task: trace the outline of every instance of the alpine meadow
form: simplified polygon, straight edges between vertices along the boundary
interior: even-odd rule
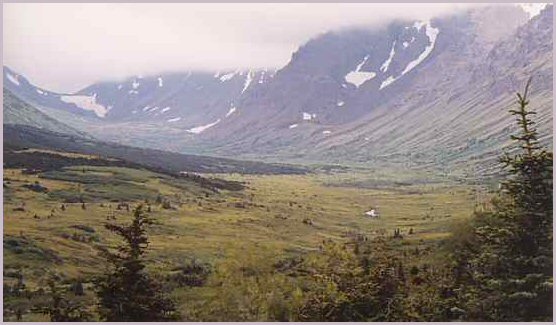
[[[150,3],[28,4],[3,3],[3,320],[7,322],[279,322],[508,322],[553,321],[553,4],[541,3],[500,4],[260,3]]]

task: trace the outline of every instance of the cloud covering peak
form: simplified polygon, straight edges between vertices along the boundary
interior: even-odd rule
[[[279,68],[286,64],[298,46],[315,36],[326,31],[358,26],[369,27],[380,25],[397,18],[408,19],[424,19],[456,11],[471,6],[463,4],[343,4],[339,3],[317,4],[286,3],[280,4],[178,4],[174,3],[158,4],[27,4],[8,3],[4,5],[3,35],[4,39],[4,64],[27,76],[34,83],[45,88],[63,92],[75,91],[96,81],[110,79],[117,79],[139,74],[146,75],[169,71],[202,70],[221,70],[243,68]]]

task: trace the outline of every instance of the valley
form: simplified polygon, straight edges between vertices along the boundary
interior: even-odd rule
[[[254,67],[207,67],[209,56],[183,70],[180,34],[188,22],[155,21],[166,33],[159,36],[156,28],[141,35],[157,45],[131,52],[129,65],[74,91],[55,90],[35,83],[34,77],[57,85],[84,77],[61,66],[58,80],[23,66],[3,66],[3,263],[4,321],[120,321],[125,322],[148,321],[332,321],[339,322],[552,321],[553,283],[553,89],[553,4],[483,4],[441,12],[430,3],[431,15],[405,14],[382,20],[372,12],[367,13],[374,24],[337,24],[307,38],[299,36],[284,65],[269,67],[249,62]],[[267,39],[253,30],[239,34],[259,45],[284,45],[279,23]],[[142,75],[151,54],[165,62],[172,54],[179,58],[176,68]],[[196,45],[210,44],[224,65],[234,54],[215,50],[235,43],[214,41],[210,36]],[[144,16],[174,16],[161,5]],[[230,33],[249,21],[229,19]],[[177,53],[157,52],[168,40]],[[94,36],[113,37],[112,32],[95,30]],[[81,62],[98,57],[77,56],[83,71],[88,69]],[[116,54],[96,69],[105,70]],[[199,50],[192,42],[187,53]]]
[[[473,186],[438,182],[415,185],[404,183],[401,175],[398,183],[386,182],[384,177],[367,172],[336,171],[325,174],[295,175],[242,175],[220,174],[202,175],[210,178],[217,177],[243,184],[245,189],[214,192],[180,178],[175,178],[143,170],[124,167],[78,165],[36,174],[27,174],[18,169],[4,169],[4,270],[8,273],[22,274],[28,289],[43,286],[46,275],[53,272],[65,279],[82,279],[85,284],[107,266],[99,253],[102,247],[115,245],[114,239],[103,227],[104,223],[114,221],[121,223],[130,220],[134,208],[140,204],[146,205],[156,222],[149,234],[151,242],[148,259],[154,262],[150,267],[162,278],[175,272],[175,268],[193,260],[217,268],[226,263],[246,263],[250,260],[257,261],[256,267],[266,271],[281,260],[299,258],[317,250],[327,240],[346,242],[358,236],[370,237],[391,236],[397,228],[403,235],[398,244],[403,251],[422,249],[422,254],[414,263],[435,263],[434,251],[459,223],[469,218],[479,200]],[[201,302],[216,289],[209,286],[199,288],[178,285],[174,290],[175,298],[187,304],[187,311],[193,313]],[[364,214],[372,208],[380,212],[378,219]],[[34,191],[28,184],[40,184],[46,192]],[[23,320],[42,320],[41,315],[29,314]],[[365,180],[365,184],[347,185],[354,179]]]

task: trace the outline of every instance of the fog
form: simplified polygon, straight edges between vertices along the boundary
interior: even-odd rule
[[[326,31],[352,27],[373,28],[397,18],[410,19],[425,19],[468,8],[470,4],[111,4],[12,4],[3,4],[3,50],[4,64],[27,77],[34,83],[44,88],[61,92],[71,92],[76,91],[96,81],[120,79],[132,75],[147,75],[173,71],[198,70],[228,70],[242,68],[279,68],[287,64],[293,52],[306,41]]]

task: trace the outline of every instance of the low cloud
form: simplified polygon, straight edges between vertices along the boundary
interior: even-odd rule
[[[110,4],[12,4],[3,4],[4,64],[29,77],[31,81],[45,88],[63,92],[73,92],[95,81],[122,78],[132,75],[147,75],[171,71],[200,70],[226,70],[240,68],[279,68],[286,64],[297,47],[315,36],[326,31],[358,26],[372,28],[397,18],[412,19],[425,19],[467,8],[468,4]]]

